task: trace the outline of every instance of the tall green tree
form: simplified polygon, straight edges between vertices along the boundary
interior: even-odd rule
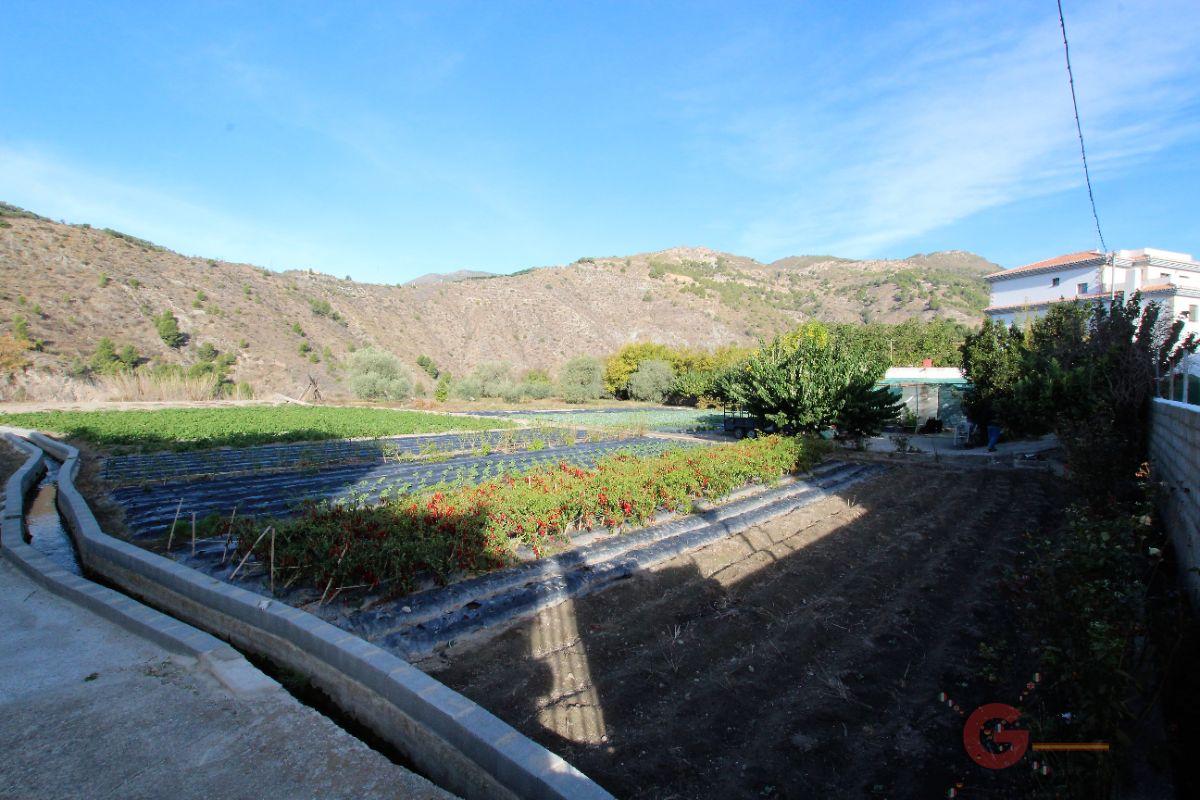
[[[868,355],[885,359],[888,366],[918,366],[927,358],[937,367],[961,367],[961,346],[970,331],[966,326],[951,320],[941,319],[928,320],[910,319],[898,324],[871,323],[865,324],[839,324],[830,326],[831,335],[841,343]]]
[[[990,321],[963,345],[964,368],[971,384],[963,399],[969,414],[976,423],[997,422],[1016,434],[1056,432],[1066,451],[1071,475],[1096,510],[1110,508],[1137,495],[1137,472],[1147,457],[1151,400],[1159,377],[1168,373],[1200,344],[1194,335],[1183,337],[1183,321],[1164,318],[1159,303],[1143,302],[1137,293],[1128,299],[1109,302],[1058,304],[1031,325],[1026,333]]]
[[[1047,384],[1056,430],[1065,447],[1072,475],[1096,509],[1102,509],[1137,496],[1137,473],[1148,456],[1151,402],[1156,392],[1158,378],[1169,373],[1187,355],[1196,351],[1200,342],[1194,334],[1183,337],[1184,322],[1163,317],[1163,307],[1153,301],[1143,304],[1137,293],[1125,302],[1097,303],[1092,310],[1085,337],[1078,342],[1069,359],[1054,371],[1030,373],[1030,381]],[[1062,349],[1049,331],[1042,331],[1040,348]]]
[[[742,407],[761,420],[802,431],[817,431],[833,425],[842,433],[853,436],[874,435],[899,413],[899,400],[889,389],[876,386],[886,367],[879,358],[866,355],[853,345],[833,339],[825,326],[812,323],[775,339],[761,347],[744,362],[723,374],[720,384],[726,399]]]
[[[1027,350],[1022,332],[1014,326],[1007,326],[999,321],[987,320],[978,331],[967,336],[961,348],[963,369],[970,383],[963,396],[963,405],[969,419],[982,426],[999,422],[1012,408],[1004,404],[1012,398],[1016,384],[1023,377]],[[1004,420],[1010,426],[1016,423],[1012,420]]]

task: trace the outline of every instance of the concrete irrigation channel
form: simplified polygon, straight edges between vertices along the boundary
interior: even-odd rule
[[[343,712],[371,730],[435,782],[466,798],[538,798],[542,800],[604,800],[612,796],[565,761],[524,737],[483,708],[452,691],[399,658],[302,611],[205,575],[104,532],[75,483],[81,466],[79,450],[36,432],[12,431],[25,437],[13,440],[30,457],[6,483],[4,521],[0,535],[4,555],[48,589],[225,676],[232,684],[248,682],[238,672],[238,663],[261,677],[222,639],[282,671],[307,680]],[[78,553],[84,576],[74,575],[57,566],[29,543],[23,502],[46,467],[47,458],[60,462],[55,502]],[[86,578],[97,578],[128,595],[122,595]]]
[[[673,447],[697,445],[693,442],[644,437],[607,441],[582,441],[572,445],[511,452],[495,452],[484,455],[467,454],[436,461],[424,460],[345,464],[249,474],[232,467],[260,460],[252,450],[242,461],[230,460],[227,465],[237,474],[189,480],[178,479],[116,488],[110,496],[124,511],[126,528],[135,539],[165,535],[176,518],[189,522],[193,513],[199,520],[211,515],[228,517],[236,510],[239,517],[290,515],[300,504],[313,501],[375,503],[388,495],[454,481],[476,482],[514,470],[562,462],[584,467],[618,451],[649,455]]]

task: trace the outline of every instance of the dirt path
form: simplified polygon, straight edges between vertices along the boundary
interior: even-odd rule
[[[1041,526],[1053,514],[1054,479],[1025,472],[964,472],[898,467],[873,481],[665,565],[605,592],[556,607],[472,652],[446,652],[440,662],[421,666],[566,758],[618,796],[628,798],[835,797],[941,797],[964,774],[970,777],[962,797],[1004,785],[967,761],[961,742],[962,717],[938,702],[939,691],[951,694],[966,711],[985,702],[1015,700],[1019,683],[980,676],[980,652],[1009,628],[998,596],[1005,566],[1011,563],[1023,533]]]

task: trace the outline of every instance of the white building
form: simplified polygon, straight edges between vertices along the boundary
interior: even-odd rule
[[[991,301],[985,312],[990,318],[1020,325],[1041,314],[1054,303],[1079,299],[1103,300],[1140,291],[1144,299],[1158,301],[1173,319],[1183,319],[1187,324],[1185,331],[1200,333],[1200,263],[1187,254],[1149,248],[1121,250],[1107,256],[1097,251],[1078,252],[991,274],[985,277],[991,285]]]

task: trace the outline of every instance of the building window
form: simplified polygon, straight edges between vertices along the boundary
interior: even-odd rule
[[[1077,294],[1084,295],[1088,293],[1089,285],[1086,281],[1077,285]]]
[[[1160,278],[1169,280],[1171,277],[1171,273],[1167,272],[1161,272],[1160,274]]]
[[[1060,285],[1060,278],[1055,276],[1052,280],[1052,287],[1056,287]]]
[[[1194,323],[1200,323],[1200,305],[1193,304],[1189,306],[1188,312],[1188,321]]]

